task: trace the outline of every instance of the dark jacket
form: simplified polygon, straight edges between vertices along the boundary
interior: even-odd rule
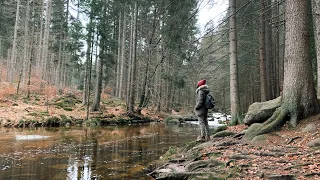
[[[199,87],[196,90],[196,98],[195,113],[197,116],[202,117],[207,116],[208,110],[205,106],[204,104],[206,95],[210,92],[207,85],[203,85]]]

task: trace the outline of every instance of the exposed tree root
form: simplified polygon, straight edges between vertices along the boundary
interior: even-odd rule
[[[237,115],[233,116],[232,117],[230,122],[229,125],[234,126],[242,123],[242,119],[238,113]]]
[[[280,128],[284,123],[286,119],[285,117],[286,117],[288,113],[285,109],[280,107],[280,108],[277,109],[273,114],[266,122],[262,123],[256,123],[251,125],[248,129],[246,133],[243,138],[246,140],[251,140],[256,136],[268,133]]]

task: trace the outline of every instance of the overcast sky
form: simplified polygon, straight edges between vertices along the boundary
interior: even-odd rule
[[[211,27],[211,24],[217,25],[223,18],[225,15],[226,11],[228,8],[228,0],[199,0],[199,4],[198,5],[199,9],[198,20],[197,26],[199,27],[201,33],[202,33],[207,29]]]

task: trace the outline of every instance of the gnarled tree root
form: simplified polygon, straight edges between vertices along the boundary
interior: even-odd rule
[[[273,114],[266,122],[262,123],[257,123],[253,124],[249,127],[247,131],[243,137],[245,140],[249,140],[250,141],[256,136],[268,133],[280,128],[284,123],[288,114],[288,112],[284,109],[280,107],[280,108],[277,109]]]

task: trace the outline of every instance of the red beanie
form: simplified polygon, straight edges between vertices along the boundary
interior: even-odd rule
[[[198,87],[206,84],[206,80],[204,79],[202,80],[201,80],[197,83]]]

